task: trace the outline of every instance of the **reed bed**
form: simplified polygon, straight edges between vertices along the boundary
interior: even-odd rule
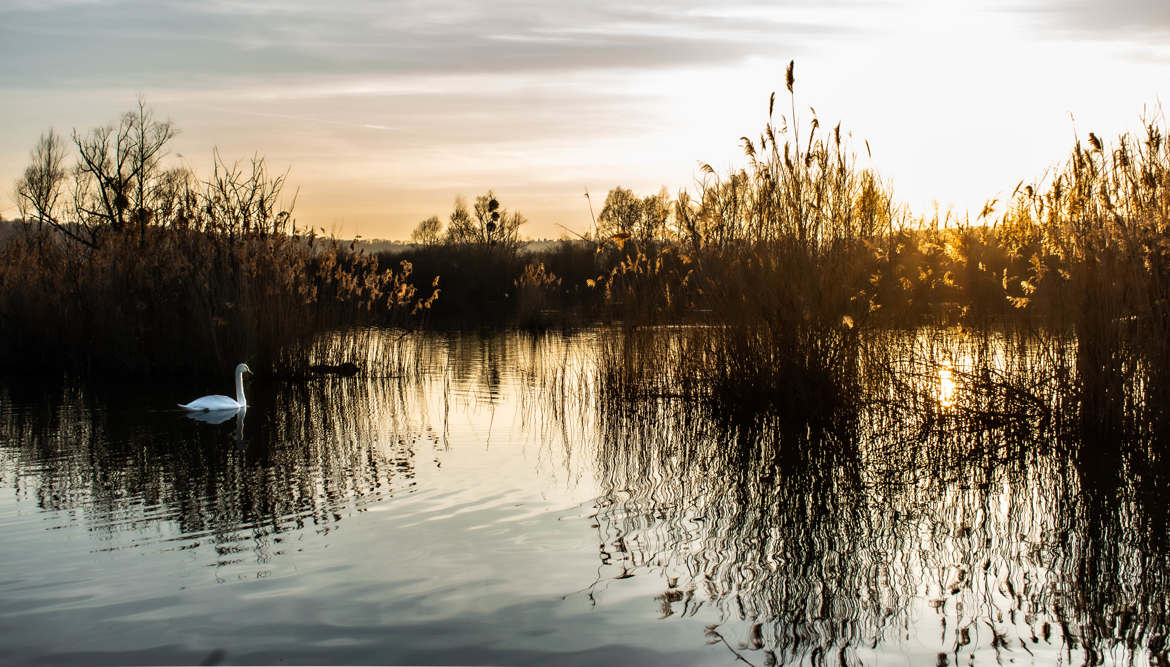
[[[1067,163],[1033,185],[1019,184],[998,216],[992,200],[977,219],[912,219],[874,172],[860,166],[839,126],[825,133],[815,115],[803,135],[797,115],[775,118],[774,96],[765,129],[758,139],[742,138],[748,166],[723,177],[707,166],[698,195],[681,194],[652,208],[672,213],[659,224],[626,224],[602,213],[603,231],[610,234],[599,255],[617,256],[610,269],[592,281],[604,293],[609,312],[626,324],[692,323],[701,327],[667,344],[662,336],[624,335],[623,346],[649,346],[646,350],[617,350],[602,361],[612,369],[615,394],[660,393],[654,382],[703,396],[722,406],[768,410],[815,401],[851,401],[858,397],[864,340],[876,331],[949,326],[1041,336],[1064,336],[1076,343],[1075,378],[1085,392],[1083,400],[1107,406],[1136,373],[1166,373],[1170,276],[1170,153],[1158,122],[1146,122],[1141,138],[1124,134],[1110,147],[1090,132],[1087,146],[1077,142]],[[648,372],[632,371],[633,359],[646,360]],[[624,193],[606,205],[628,200]]]
[[[24,224],[0,244],[0,363],[8,367],[66,366],[140,373],[198,372],[241,357],[285,375],[304,374],[309,365],[339,364],[304,352],[321,333],[374,325],[476,328],[484,326],[567,327],[603,322],[624,326],[623,341],[641,345],[657,338],[629,333],[639,327],[698,325],[676,349],[616,353],[613,367],[629,370],[631,356],[652,362],[662,378],[677,378],[688,393],[725,392],[728,404],[774,406],[816,396],[829,400],[853,400],[863,333],[882,329],[951,326],[1075,334],[1083,373],[1124,373],[1139,364],[1164,369],[1170,361],[1167,303],[1170,298],[1170,153],[1159,118],[1108,145],[1091,132],[1064,164],[1034,183],[1020,183],[1006,202],[989,202],[977,218],[914,218],[855,151],[849,133],[797,113],[794,64],[787,72],[788,105],[769,99],[767,122],[758,137],[741,137],[746,165],[723,175],[705,165],[695,190],[642,196],[618,186],[607,195],[591,234],[532,252],[519,242],[524,216],[506,209],[490,190],[469,206],[458,199],[445,230],[437,217],[422,221],[406,253],[369,255],[358,246],[322,240],[293,224],[292,202],[281,199],[286,175],[271,173],[262,159],[230,164],[218,156],[204,181],[185,168],[164,169],[162,158],[174,130],[141,106],[114,124],[72,136],[72,164],[63,139],[50,132],[38,142],[17,188]],[[735,397],[743,384],[761,389]]]
[[[260,372],[290,375],[303,374],[306,355],[295,352],[325,332],[373,323],[393,325],[411,321],[437,298],[437,285],[432,284],[425,294],[411,284],[409,261],[385,269],[375,257],[296,227],[290,202],[281,197],[286,176],[270,172],[262,157],[230,164],[217,155],[210,179],[202,180],[187,168],[163,169],[161,158],[174,130],[141,106],[115,124],[73,136],[74,163],[69,165],[65,142],[52,132],[42,137],[31,155],[32,163],[16,186],[24,220],[0,247],[0,365],[13,370],[55,368],[127,375],[210,374],[246,359]]]

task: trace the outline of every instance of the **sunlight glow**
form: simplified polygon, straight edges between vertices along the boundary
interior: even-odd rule
[[[940,405],[945,408],[950,408],[954,406],[957,392],[957,386],[953,378],[952,367],[949,360],[939,367],[938,375],[939,381],[938,400]]]
[[[692,187],[702,162],[722,172],[744,165],[739,136],[757,136],[766,122],[768,94],[777,91],[777,115],[792,113],[783,83],[786,63],[796,60],[796,113],[807,121],[815,108],[823,128],[841,122],[860,160],[872,149],[872,164],[914,213],[929,215],[937,205],[962,217],[1065,158],[1076,132],[1108,137],[1135,125],[1144,108],[1170,88],[1170,63],[1161,26],[1138,8],[1120,8],[1113,30],[1089,30],[1100,17],[1089,8],[1037,2],[1030,10],[1003,3],[895,2],[784,6],[744,2],[680,8],[602,3],[584,12],[568,5],[536,15],[523,5],[486,9],[473,5],[402,7],[392,21],[378,5],[362,5],[341,13],[290,0],[251,8],[231,3],[200,9],[155,8],[150,29],[119,21],[115,3],[0,7],[12,67],[0,79],[0,125],[0,216],[16,215],[11,189],[37,136],[51,126],[66,134],[107,123],[141,95],[182,130],[175,147],[196,167],[209,164],[212,146],[225,155],[265,154],[272,165],[291,165],[290,182],[299,186],[298,217],[308,224],[361,226],[367,236],[403,238],[420,218],[448,215],[453,198],[492,190],[529,218],[528,237],[557,237],[562,225],[585,230],[591,221],[580,197],[586,187],[600,196],[619,185],[646,194]],[[124,66],[145,44],[153,49],[150,69]],[[51,48],[83,66],[67,72],[54,70]],[[92,50],[117,46],[118,57],[90,58]],[[84,19],[102,19],[102,32],[85,31]]]

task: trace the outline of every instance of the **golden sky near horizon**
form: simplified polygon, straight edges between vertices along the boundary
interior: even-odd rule
[[[308,1],[3,0],[0,14],[0,216],[16,216],[13,186],[37,137],[50,126],[67,134],[113,121],[142,95],[159,116],[173,120],[180,130],[169,158],[208,173],[213,146],[229,159],[264,154],[274,168],[289,168],[298,222],[345,236],[404,238],[421,218],[448,215],[453,199],[494,189],[504,206],[527,215],[526,238],[553,238],[589,227],[586,187],[597,210],[608,190],[619,185],[644,193],[693,187],[700,161],[723,170],[743,164],[738,137],[758,135],[766,119],[768,94],[779,90],[777,112],[786,110],[784,66],[795,58],[798,112],[814,106],[824,127],[840,121],[862,155],[869,140],[875,165],[900,198],[921,213],[934,207],[978,210],[986,199],[1008,193],[1020,179],[1035,179],[1069,152],[1075,131],[1106,137],[1137,126],[1170,87],[1170,4],[1160,0],[1109,3],[1069,0],[964,3],[933,0],[794,2],[603,1],[599,2],[351,1],[329,5]]]

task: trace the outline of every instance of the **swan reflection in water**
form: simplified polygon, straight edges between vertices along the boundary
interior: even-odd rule
[[[242,445],[244,441],[244,424],[247,411],[247,407],[236,409],[214,410],[199,412],[188,412],[184,415],[191,420],[214,425],[222,424],[233,418],[236,418],[236,427],[233,440],[236,445]]]
[[[222,424],[238,415],[242,424],[246,412],[246,408],[235,409],[213,410],[201,412],[187,412],[185,416],[189,419],[209,424]]]

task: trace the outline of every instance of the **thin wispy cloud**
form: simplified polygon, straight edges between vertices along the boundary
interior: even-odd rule
[[[1143,41],[1166,38],[1170,33],[1170,5],[1162,0],[1127,0],[1123,2],[1102,2],[1098,0],[1033,0],[1029,2],[1007,6],[1027,17],[1038,34],[1060,38],[1087,37],[1099,39],[1121,39],[1129,41]]]
[[[697,3],[602,3],[537,6],[530,3],[347,3],[342,11],[319,3],[192,3],[106,2],[11,8],[2,12],[7,48],[15,62],[0,75],[5,85],[27,85],[37,82],[108,82],[130,77],[148,81],[166,81],[174,75],[227,76],[380,72],[476,73],[687,66],[738,61],[774,47],[780,38],[791,45],[858,28],[810,21],[789,22],[762,6],[746,5],[740,14],[713,15]],[[68,45],[62,49],[45,48],[45,39]]]

